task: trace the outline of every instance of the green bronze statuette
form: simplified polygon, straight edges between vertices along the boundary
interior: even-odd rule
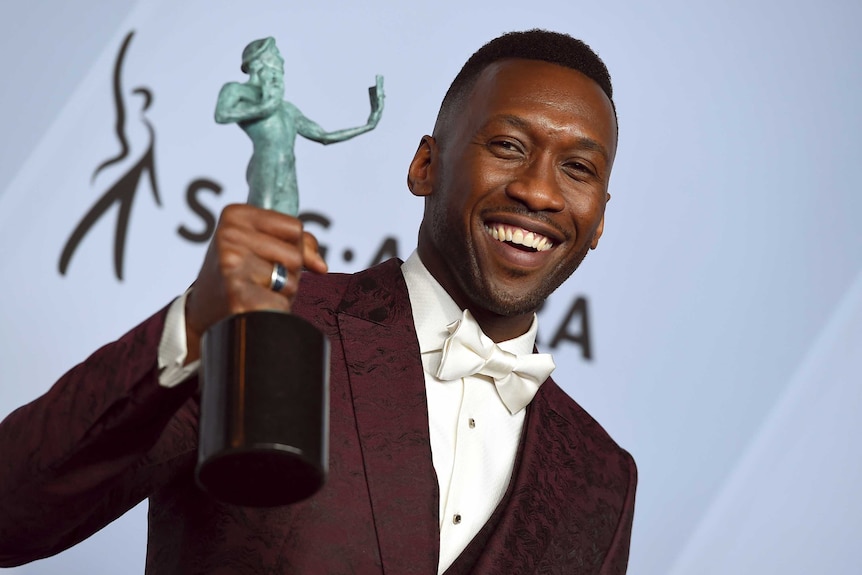
[[[307,117],[293,104],[284,100],[284,62],[272,37],[251,42],[243,51],[241,70],[250,75],[246,83],[231,82],[224,85],[220,91],[215,113],[216,123],[237,123],[253,141],[253,152],[246,174],[249,187],[248,203],[259,207],[271,209],[294,216],[298,215],[298,192],[294,148],[297,134],[322,144],[344,141],[374,129],[380,120],[384,106],[383,76],[376,76],[376,85],[369,88],[371,111],[366,125],[329,132]]]
[[[293,314],[272,310],[240,313],[221,320],[206,331],[201,343],[201,405],[197,476],[198,484],[214,498],[236,506],[283,506],[307,498],[321,488],[328,474],[329,342],[315,326]],[[250,204],[296,217],[299,209],[294,147],[297,134],[323,144],[343,141],[376,128],[382,114],[384,99],[382,76],[376,76],[376,85],[369,88],[371,112],[364,126],[328,132],[302,114],[296,106],[284,100],[284,63],[271,37],[251,42],[242,53],[242,70],[250,76],[246,83],[230,82],[221,88],[214,118],[220,123],[237,123],[253,141],[253,153],[247,169]],[[283,263],[274,261],[270,289],[277,291],[284,286]]]

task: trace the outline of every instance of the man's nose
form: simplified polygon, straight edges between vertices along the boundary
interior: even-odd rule
[[[506,186],[506,192],[509,197],[523,204],[532,211],[542,211],[559,212],[565,208],[565,200],[559,185],[558,176],[553,161],[548,158],[539,157],[531,160],[523,167],[512,181]]]

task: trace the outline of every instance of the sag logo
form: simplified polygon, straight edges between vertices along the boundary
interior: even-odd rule
[[[114,238],[113,257],[114,271],[118,280],[123,280],[125,249],[128,229],[134,201],[139,189],[143,186],[149,186],[156,204],[161,206],[161,201],[154,157],[155,130],[145,116],[153,101],[152,90],[142,85],[131,90],[131,95],[140,97],[140,115],[138,119],[144,128],[147,139],[142,151],[135,157],[131,152],[128,133],[130,118],[127,112],[128,103],[122,88],[122,74],[124,62],[135,31],[130,31],[126,36],[118,53],[113,72],[112,93],[116,115],[115,132],[120,150],[116,155],[105,160],[97,166],[91,178],[91,185],[95,184],[98,176],[111,166],[123,166],[123,173],[107,189],[79,222],[66,242],[61,253],[58,267],[61,275],[65,275],[68,270],[72,257],[89,231],[116,206],[116,224]],[[204,226],[202,231],[195,233],[182,224],[177,231],[178,235],[191,242],[207,242],[215,229],[216,217],[199,200],[199,194],[204,191],[220,194],[223,187],[212,180],[201,178],[191,182],[186,189],[186,200],[190,209],[202,219]]]
[[[113,72],[112,92],[116,117],[115,132],[120,152],[98,164],[91,177],[91,185],[110,167],[122,168],[120,177],[115,178],[76,226],[63,247],[59,262],[60,275],[66,275],[73,256],[90,230],[103,218],[107,218],[116,206],[116,216],[113,252],[114,271],[118,280],[123,281],[125,247],[133,203],[141,187],[149,187],[155,205],[162,206],[154,157],[156,131],[144,115],[153,103],[153,91],[141,85],[131,90],[132,102],[127,102],[122,87],[123,65],[135,31],[131,31],[126,35],[117,56]],[[576,295],[561,318],[545,318],[546,313],[542,308],[538,312],[543,321],[557,324],[547,345],[553,350],[566,342],[579,348],[584,359],[591,360],[593,355],[587,298]],[[202,192],[221,194],[223,187],[215,181],[205,178],[200,178],[189,183],[186,189],[186,205],[203,223],[201,231],[194,231],[183,225],[178,226],[177,233],[184,240],[197,243],[207,243],[215,230],[216,216],[199,200]],[[304,212],[298,216],[320,241],[320,253],[326,259],[340,257],[346,264],[354,260],[357,251],[350,247],[338,249],[327,245],[325,237],[333,224],[331,218],[316,212]],[[392,257],[401,257],[397,237],[387,236],[381,240],[376,251],[368,260],[369,267]],[[140,121],[146,139],[143,145],[131,146],[129,140],[130,121]],[[133,102],[140,109],[139,116],[130,118],[127,112]],[[136,154],[132,153],[132,147],[141,151]]]
[[[152,126],[143,114],[152,104],[152,91],[145,87],[137,87],[131,92],[143,98],[140,119],[149,135],[149,141],[142,155],[136,160],[132,162],[128,171],[112,184],[80,221],[65,244],[59,262],[59,270],[62,275],[66,273],[72,256],[89,230],[103,216],[116,204],[118,208],[114,244],[114,268],[117,279],[122,280],[126,237],[133,200],[142,180],[146,174],[156,204],[161,205],[156,175],[153,151],[155,142],[155,133]],[[102,162],[95,170],[91,178],[91,184],[95,182],[97,176],[106,168],[124,161],[129,157],[130,151],[126,131],[126,105],[122,91],[121,78],[122,66],[134,32],[128,33],[122,45],[115,64],[113,78],[113,95],[116,112],[115,132],[120,145],[120,151],[117,155]]]

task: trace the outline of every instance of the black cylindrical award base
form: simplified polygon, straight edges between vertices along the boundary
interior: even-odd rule
[[[275,311],[258,311],[231,316],[214,325],[205,333],[202,343],[201,378],[202,382],[199,453],[196,476],[199,485],[216,498],[226,503],[248,506],[273,506],[290,504],[310,496],[323,485],[328,468],[329,343],[320,331],[298,316]]]

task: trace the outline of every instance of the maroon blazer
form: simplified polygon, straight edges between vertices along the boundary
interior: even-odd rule
[[[170,390],[158,386],[156,356],[166,310],[161,311],[115,342],[104,347],[62,377],[48,393],[10,415],[0,426],[0,566],[12,566],[55,554],[87,537],[149,496],[148,574],[436,574],[439,548],[437,480],[432,464],[424,380],[409,300],[397,259],[354,275],[304,276],[294,311],[316,324],[331,340],[330,476],[324,488],[310,499],[292,506],[262,510],[219,504],[197,488],[192,475],[196,461],[198,406],[196,378]],[[506,574],[552,573],[611,575],[625,573],[633,514],[636,473],[634,462],[584,410],[548,379],[529,407],[512,481],[491,519],[446,573]]]

